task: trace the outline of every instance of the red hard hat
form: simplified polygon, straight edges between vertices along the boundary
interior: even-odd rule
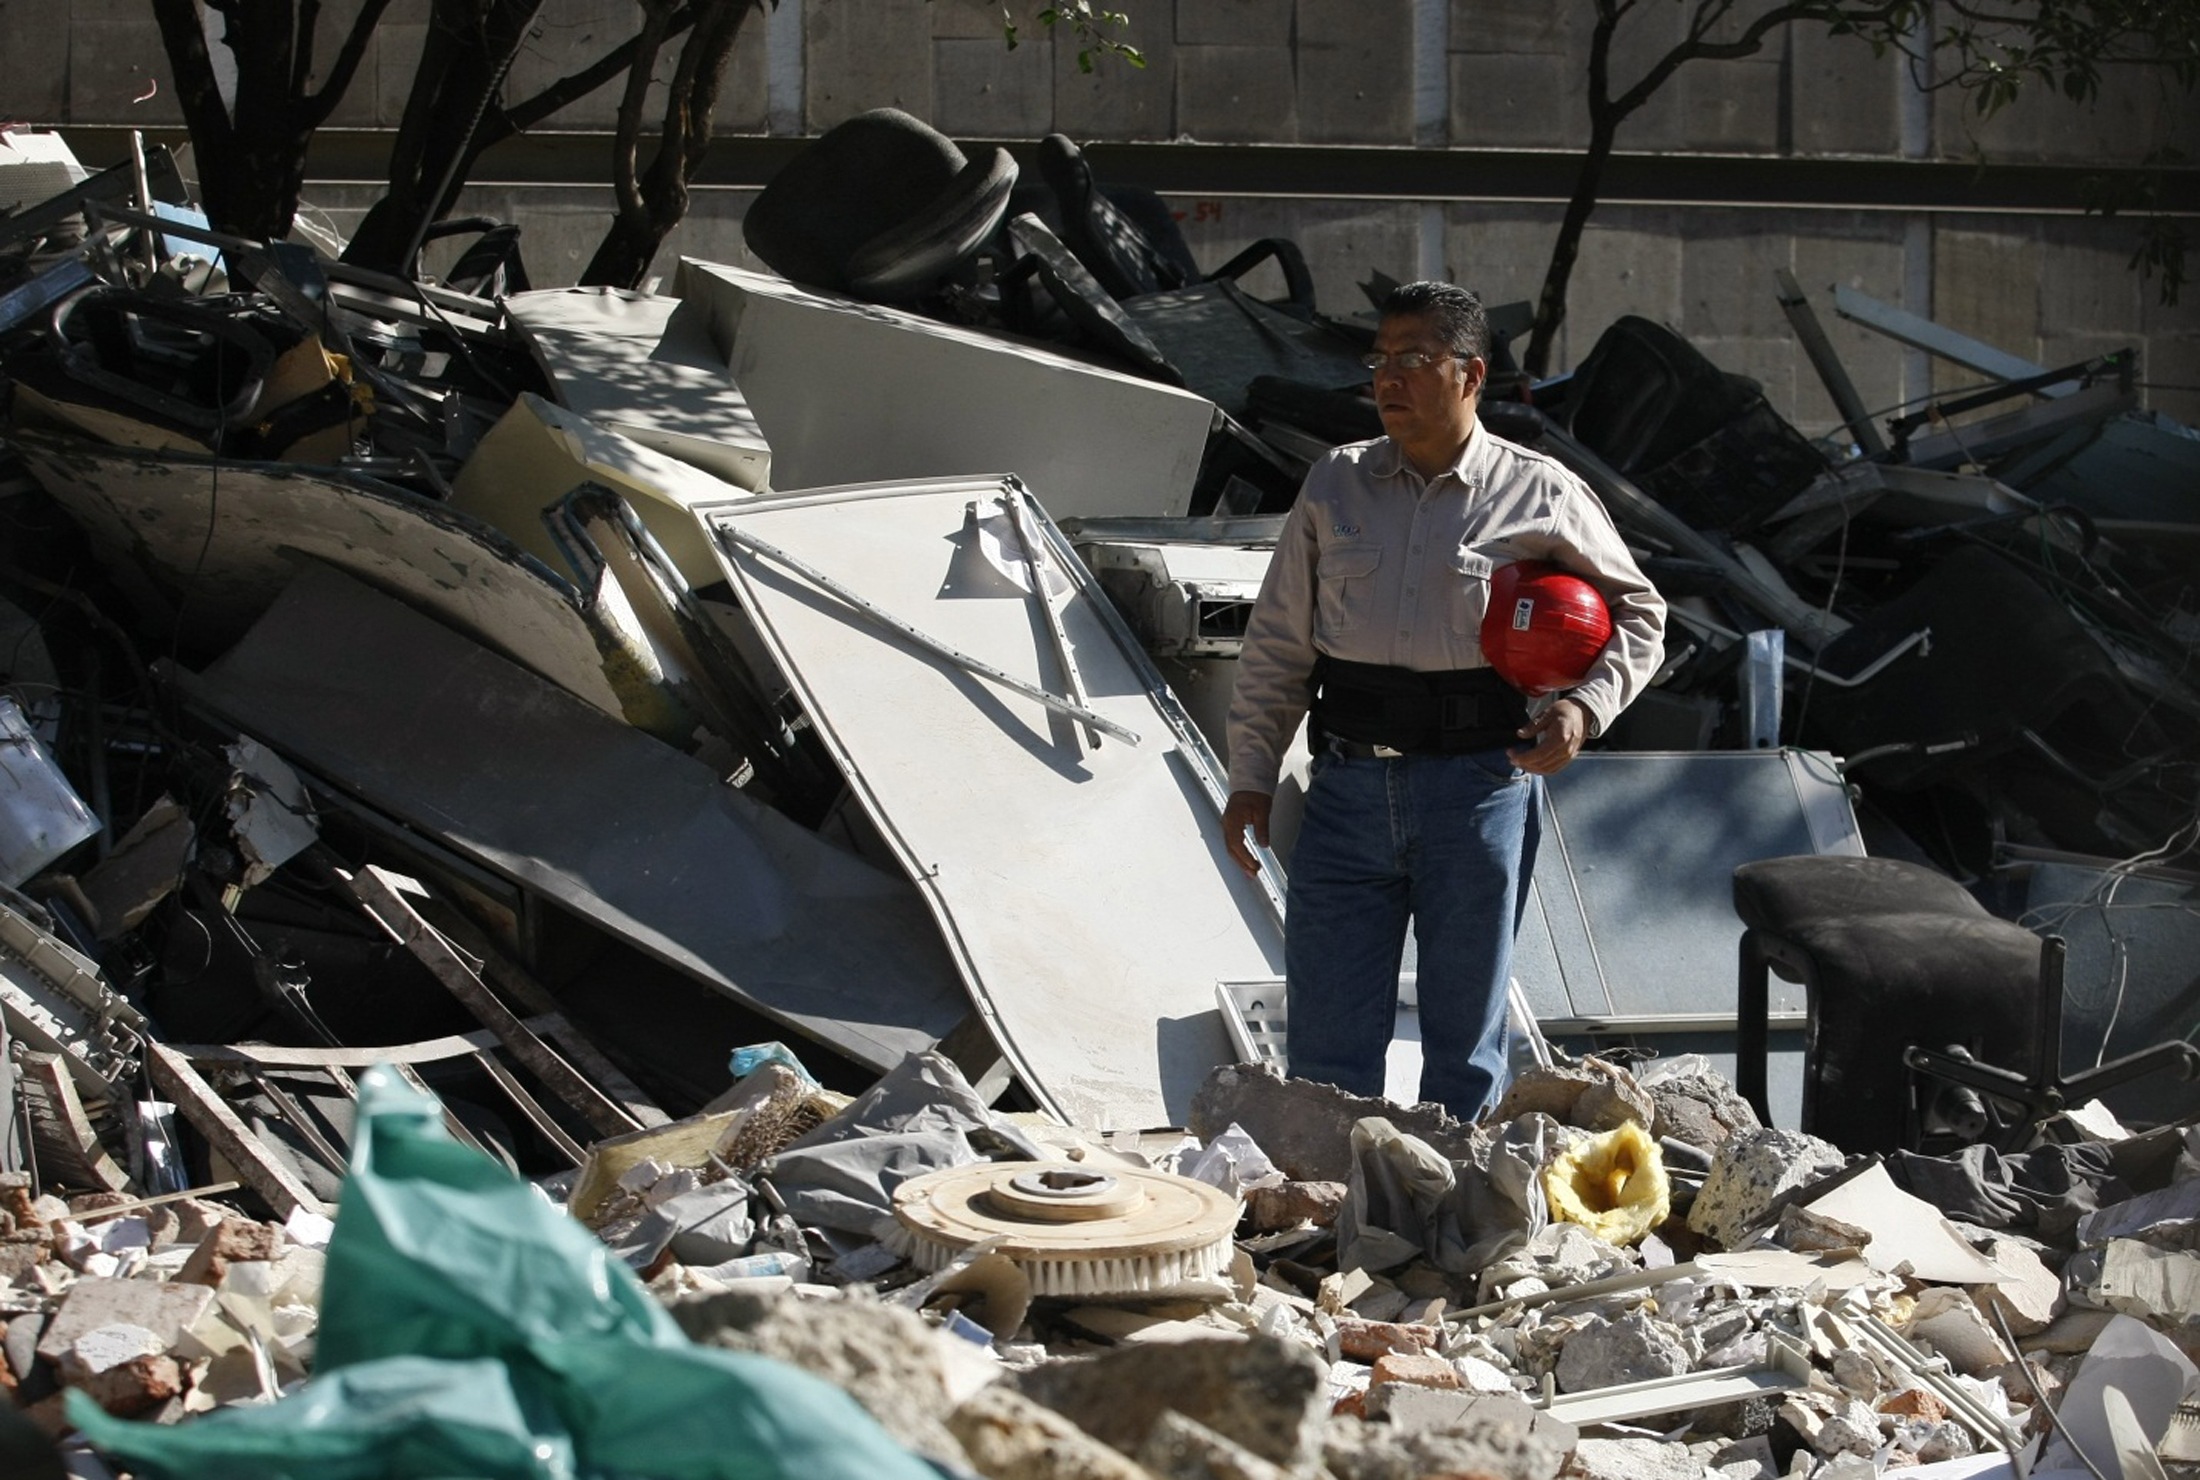
[[[1610,637],[1612,626],[1608,609],[1599,592],[1587,582],[1547,562],[1524,561],[1502,565],[1492,575],[1489,604],[1480,629],[1480,643],[1486,659],[1501,677],[1524,694],[1539,695],[1567,688],[1579,683]]]

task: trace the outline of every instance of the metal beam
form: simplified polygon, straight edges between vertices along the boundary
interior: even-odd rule
[[[2003,381],[2030,379],[2045,374],[2048,368],[1942,326],[1929,319],[1883,303],[1843,284],[1835,288],[1836,311],[1841,317],[1894,340]],[[2078,388],[2066,383],[2044,387],[2037,393],[2048,398],[2067,396]]]
[[[1775,269],[1779,302],[1795,334],[1843,418],[1843,428],[1852,434],[1865,457],[1878,458],[1886,456],[1887,446],[1827,336],[1797,279],[1786,267]]]

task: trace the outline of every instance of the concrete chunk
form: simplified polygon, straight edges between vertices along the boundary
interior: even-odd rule
[[[159,1336],[165,1347],[172,1347],[184,1329],[196,1323],[212,1304],[216,1292],[208,1285],[90,1277],[74,1284],[39,1341],[37,1354],[58,1367],[77,1339],[101,1327],[121,1324],[143,1327]]]
[[[1555,1372],[1562,1391],[1573,1393],[1685,1374],[1691,1366],[1686,1346],[1675,1327],[1637,1311],[1617,1320],[1598,1322],[1580,1328],[1567,1339]]]
[[[272,1262],[282,1250],[284,1239],[280,1225],[239,1218],[226,1218],[214,1226],[200,1242],[177,1275],[178,1282],[217,1286],[231,1265],[246,1262]]]
[[[1137,1454],[1162,1413],[1173,1409],[1276,1464],[1294,1468],[1315,1452],[1329,1402],[1322,1361],[1307,1349],[1262,1335],[1247,1339],[1131,1346],[1093,1357],[1056,1362],[1007,1378],[1014,1387],[1123,1453]]]
[[[1430,1104],[1404,1110],[1384,1099],[1351,1095],[1333,1087],[1304,1080],[1287,1080],[1255,1065],[1225,1065],[1214,1069],[1193,1098],[1188,1128],[1203,1141],[1211,1141],[1234,1123],[1242,1127],[1287,1177],[1304,1181],[1349,1182],[1352,1167],[1351,1128],[1358,1120],[1371,1116],[1386,1118],[1397,1130],[1424,1141],[1450,1161],[1470,1160],[1474,1128]]]
[[[971,1467],[988,1480],[1151,1480],[1145,1470],[1053,1410],[997,1383],[980,1390],[948,1414],[945,1425],[960,1443]]]
[[[1730,1248],[1751,1231],[1770,1221],[1790,1198],[1844,1165],[1845,1155],[1829,1143],[1802,1133],[1775,1129],[1734,1135],[1720,1146],[1712,1168],[1688,1215],[1688,1227]]]
[[[1249,1450],[1176,1412],[1163,1413],[1135,1458],[1158,1480],[1290,1480],[1290,1472],[1255,1455]]]

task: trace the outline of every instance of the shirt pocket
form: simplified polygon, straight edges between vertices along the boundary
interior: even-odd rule
[[[1321,551],[1317,565],[1318,595],[1317,632],[1324,636],[1342,634],[1365,622],[1373,601],[1374,579],[1382,562],[1382,546],[1370,544],[1333,545]]]
[[[1478,641],[1480,625],[1488,606],[1491,577],[1506,557],[1492,552],[1491,546],[1461,544],[1449,557],[1445,614],[1447,630],[1452,637],[1473,643]]]

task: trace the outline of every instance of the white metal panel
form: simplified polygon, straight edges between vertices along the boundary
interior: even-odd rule
[[[543,367],[563,405],[642,443],[747,490],[768,487],[772,451],[746,399],[711,340],[704,305],[673,298],[602,288],[570,288],[511,295],[502,306]]]
[[[771,276],[683,258],[678,281],[680,294],[709,304],[711,333],[774,448],[773,483],[791,488],[952,475],[1019,474],[1055,516],[1185,513],[1213,419],[1212,403],[1186,392],[1068,357],[1046,348],[804,288]]]
[[[1141,738],[1090,743],[1084,728],[911,642],[773,559],[723,544],[718,552],[760,631],[872,820],[930,900],[972,995],[1018,1074],[1048,1108],[1079,1125],[1127,1128],[1180,1122],[1208,1069],[1233,1057],[1213,997],[1216,981],[1275,975],[1282,961],[1277,902],[1228,862],[1218,823],[1224,781],[1204,743],[1051,524],[1040,518],[1042,539],[1074,583],[1057,605],[1093,709]],[[1044,620],[1028,592],[986,564],[966,526],[966,508],[987,512],[1014,483],[995,478],[822,490],[703,511],[704,524],[768,541],[938,642],[1060,695],[1065,689]]]

